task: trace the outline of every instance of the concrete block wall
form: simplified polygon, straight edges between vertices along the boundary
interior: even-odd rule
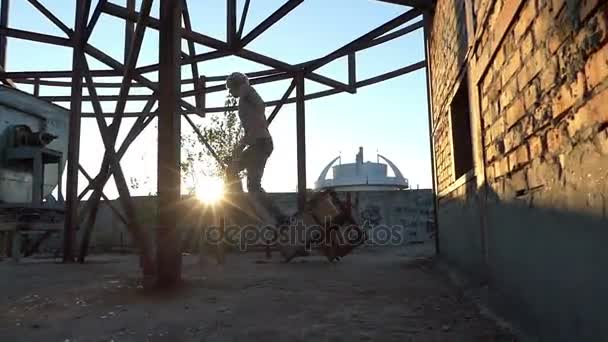
[[[608,266],[608,214],[608,2],[600,0],[445,0],[437,3],[431,37],[431,53],[434,142],[439,200],[439,230],[441,254],[449,261],[488,284],[495,308],[518,323],[521,328],[544,341],[608,340],[608,330],[603,310],[608,304],[608,276],[604,271]],[[457,180],[451,173],[451,134],[449,124],[449,105],[459,78],[466,70],[468,77],[475,167],[468,176]],[[457,27],[468,27],[464,40],[455,45],[454,39],[464,39]],[[451,65],[465,55],[465,61],[454,71]]]
[[[350,192],[353,213],[361,222],[370,221],[367,226],[370,230],[380,226],[394,227],[396,226],[404,228],[400,233],[403,238],[402,243],[427,241],[433,238],[435,228],[432,216],[432,192],[429,188],[420,190],[390,191]],[[113,210],[104,202],[100,206],[91,241],[91,252],[107,251],[120,247],[133,247],[133,242],[124,224]],[[187,233],[194,227],[198,227],[214,223],[213,213],[206,209],[195,199],[187,199],[175,209],[180,211],[180,229]],[[156,223],[156,197],[133,197],[139,223],[153,234]],[[297,193],[270,193],[271,198],[282,211],[287,214],[294,214],[297,210]],[[250,224],[246,216],[243,215],[236,220],[243,225]],[[115,200],[111,202],[117,210],[122,211],[119,202]],[[340,193],[341,198],[346,201],[346,193]]]

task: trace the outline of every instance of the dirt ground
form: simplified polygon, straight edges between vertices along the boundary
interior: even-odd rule
[[[432,259],[427,258],[429,247],[414,245],[398,248],[362,249],[333,265],[319,257],[298,258],[289,264],[281,263],[277,255],[270,261],[265,260],[263,253],[230,254],[222,266],[207,258],[201,265],[197,256],[184,256],[184,286],[173,293],[145,293],[138,284],[137,259],[132,256],[103,255],[92,257],[88,265],[64,265],[48,260],[26,260],[17,266],[7,259],[0,263],[0,341],[316,341],[515,341],[513,337],[494,322],[480,314],[476,307],[435,268]]]

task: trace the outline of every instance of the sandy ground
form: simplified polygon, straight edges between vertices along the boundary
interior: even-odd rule
[[[87,265],[62,265],[51,261],[27,260],[18,266],[7,260],[0,263],[0,341],[303,341],[515,341],[513,337],[483,315],[435,268],[432,260],[424,257],[429,253],[427,246],[413,246],[360,251],[332,265],[319,257],[297,259],[288,264],[281,263],[278,258],[266,262],[262,253],[230,254],[222,267],[209,258],[199,265],[198,257],[188,256],[184,258],[184,286],[173,293],[145,293],[138,285],[138,268],[134,256],[95,255]]]

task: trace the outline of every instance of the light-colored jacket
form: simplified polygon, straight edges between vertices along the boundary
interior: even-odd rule
[[[255,143],[256,139],[263,138],[272,138],[268,129],[268,124],[265,115],[265,103],[255,89],[247,84],[243,84],[239,90],[239,99],[238,114],[244,130],[244,142],[249,145]]]

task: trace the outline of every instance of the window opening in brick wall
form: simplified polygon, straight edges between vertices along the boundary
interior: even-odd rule
[[[468,75],[465,74],[453,99],[451,105],[451,122],[452,128],[453,158],[454,163],[455,179],[458,179],[473,168],[473,161],[472,144],[471,129],[470,110],[468,88]]]

